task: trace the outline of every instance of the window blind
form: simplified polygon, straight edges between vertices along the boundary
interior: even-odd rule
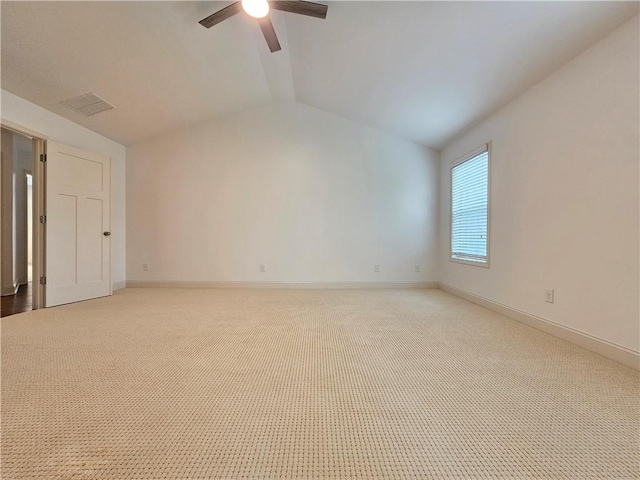
[[[451,258],[483,264],[487,263],[488,194],[489,153],[487,149],[452,167],[452,213],[451,244]]]

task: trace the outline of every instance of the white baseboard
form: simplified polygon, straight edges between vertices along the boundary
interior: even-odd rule
[[[112,289],[115,293],[115,291],[120,290],[126,288],[127,284],[127,282],[125,281],[120,281],[118,282],[114,282],[112,286]]]
[[[129,288],[245,288],[268,289],[421,289],[438,288],[438,282],[433,281],[425,282],[217,282],[195,281],[127,281],[125,285]]]
[[[439,289],[517,321],[541,331],[545,332],[632,368],[640,370],[640,353],[589,334],[513,308],[488,299],[439,282]]]
[[[20,285],[15,285],[11,284],[13,285],[2,286],[1,292],[1,296],[8,296],[15,295],[18,291]]]

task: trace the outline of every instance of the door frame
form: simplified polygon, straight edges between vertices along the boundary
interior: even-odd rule
[[[0,127],[32,139],[33,149],[33,156],[31,173],[33,180],[32,219],[33,231],[32,246],[33,264],[32,297],[32,310],[43,308],[45,304],[46,286],[40,283],[40,278],[45,277],[45,252],[46,232],[45,225],[40,222],[40,217],[45,215],[45,198],[46,163],[40,159],[46,155],[46,141],[48,137],[4,119],[0,119]]]

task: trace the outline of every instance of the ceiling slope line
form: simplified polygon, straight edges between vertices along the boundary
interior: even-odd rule
[[[295,99],[295,93],[286,24],[283,13],[279,12],[271,12],[271,20],[276,31],[282,48],[279,52],[271,53],[259,28],[257,25],[252,25],[252,33],[266,82],[270,93],[273,100],[277,102],[293,102]]]

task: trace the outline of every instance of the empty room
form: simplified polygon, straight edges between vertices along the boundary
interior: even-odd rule
[[[2,167],[0,171],[1,347],[0,478],[10,479],[640,479],[640,1],[224,1],[1,1],[0,8]]]

